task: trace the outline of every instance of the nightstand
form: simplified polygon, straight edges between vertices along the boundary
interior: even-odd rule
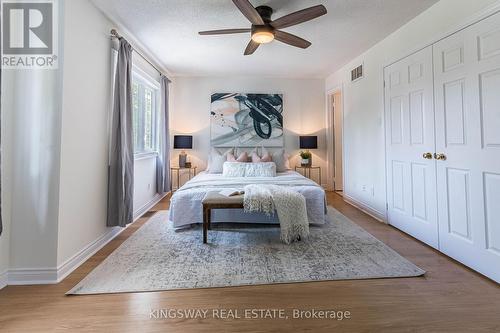
[[[295,171],[297,171],[299,169],[303,169],[303,176],[308,178],[311,179],[311,170],[318,170],[319,185],[321,186],[322,182],[321,173],[321,167],[317,166],[305,166],[299,165],[295,166]]]
[[[187,167],[171,166],[170,169],[170,176],[171,182],[170,180],[171,186],[171,191],[173,191],[173,181],[172,183],[173,177],[173,173],[176,172],[177,176],[177,189],[181,188],[180,187],[180,174],[181,170],[188,170],[189,179],[190,179],[195,176],[196,176],[197,166]]]

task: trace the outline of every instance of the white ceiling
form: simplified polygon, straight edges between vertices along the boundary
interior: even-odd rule
[[[94,0],[95,4],[114,21],[127,29],[175,76],[201,76],[252,75],[273,77],[322,78],[372,46],[439,0],[250,0],[254,6],[267,5],[275,10],[273,19],[313,5],[324,4],[329,13],[315,20],[282,30],[295,34],[312,42],[312,46],[305,50],[289,46],[276,41],[261,46],[253,55],[243,57],[243,52],[250,38],[250,34],[241,34],[214,36],[198,36],[197,31],[228,28],[249,28],[250,24],[230,0]]]

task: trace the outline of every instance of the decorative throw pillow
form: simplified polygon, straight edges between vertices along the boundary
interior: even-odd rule
[[[272,160],[276,165],[276,171],[279,172],[285,172],[292,169],[291,168],[289,162],[289,154],[286,153],[284,149],[281,149],[275,152],[271,153],[264,147],[262,147],[262,154],[264,157],[267,153],[267,155],[271,156]]]
[[[273,162],[261,163],[232,162],[225,162],[223,165],[223,176],[228,177],[276,177],[276,166]]]
[[[263,154],[261,158],[261,162],[270,162],[272,161],[272,157],[269,153],[268,151],[267,153]]]
[[[230,162],[228,161],[223,163],[223,171],[222,173],[224,177],[245,177],[246,165],[248,163],[236,162]]]
[[[275,177],[276,175],[276,166],[274,162],[265,162],[263,163],[247,163],[246,166],[245,173],[245,177]]]
[[[223,153],[220,153],[217,149],[213,148],[212,147],[211,153],[210,153],[208,162],[207,171],[209,173],[222,173],[223,171],[223,167],[224,161],[225,163],[227,159],[227,155],[233,153],[233,148],[232,148],[227,151]]]
[[[252,152],[251,159],[252,163],[268,162],[272,162],[272,158],[270,154],[268,153],[264,154],[261,158],[256,152]]]
[[[228,153],[227,156],[227,161],[230,162],[248,162],[249,158],[247,153],[246,152],[242,152],[239,156],[240,157],[236,158],[235,157],[233,153]]]
[[[261,156],[260,158],[256,152],[252,152],[251,157],[252,163],[257,163],[261,162]]]

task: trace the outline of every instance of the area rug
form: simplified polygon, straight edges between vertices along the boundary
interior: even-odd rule
[[[71,290],[67,293],[72,295],[151,291],[216,287],[353,279],[411,277],[423,275],[424,271],[407,260],[334,209],[329,207],[327,225],[310,227],[310,236],[305,240],[288,245],[280,242],[279,226],[261,225],[215,224],[209,232],[209,244],[202,244],[202,226],[198,225],[176,231],[168,221],[168,211],[161,211],[156,214]]]

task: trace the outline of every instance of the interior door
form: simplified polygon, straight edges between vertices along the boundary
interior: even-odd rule
[[[334,132],[334,191],[343,191],[343,144],[342,139],[343,135],[342,133],[343,127],[342,123],[343,119],[342,110],[342,96],[340,92],[338,92],[333,95],[333,114],[334,126],[333,124]]]
[[[440,158],[437,162],[440,241],[440,250],[452,257],[494,279],[500,282],[500,15],[496,14],[435,44],[434,51],[436,109],[436,148]]]
[[[387,210],[389,223],[434,247],[438,247],[437,207],[436,192],[436,161],[431,157],[435,149],[433,95],[433,80],[432,47],[430,46],[392,65],[385,68],[385,99],[386,157],[388,205]]]

